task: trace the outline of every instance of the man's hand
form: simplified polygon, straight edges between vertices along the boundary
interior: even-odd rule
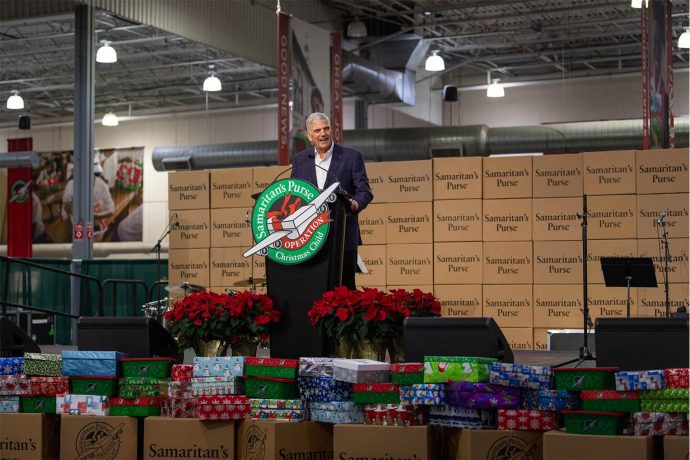
[[[350,208],[352,212],[356,212],[358,210],[359,206],[358,202],[355,200],[351,198],[349,200],[350,204]]]

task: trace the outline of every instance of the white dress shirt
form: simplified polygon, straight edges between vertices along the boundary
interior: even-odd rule
[[[331,163],[333,149],[335,144],[332,141],[330,148],[326,153],[323,159],[321,157],[318,152],[315,151],[315,169],[317,181],[317,185],[320,190],[324,189],[328,171]]]

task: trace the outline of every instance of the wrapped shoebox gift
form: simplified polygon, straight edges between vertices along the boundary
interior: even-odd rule
[[[119,377],[99,376],[76,376],[70,378],[71,384],[71,393],[75,394],[90,395],[113,396],[117,395],[119,384]]]
[[[333,376],[333,358],[317,357],[301,357],[299,360],[299,365],[298,376],[303,377],[308,377]]]
[[[60,354],[38,353],[24,353],[24,374],[31,376],[62,376],[62,358]]]
[[[660,435],[688,435],[688,421],[687,414],[681,413],[645,412],[637,412],[632,414],[633,418],[633,434],[637,436]]]
[[[496,426],[496,412],[492,410],[484,410],[464,408],[446,405],[432,406],[429,409],[429,425],[454,428],[473,429],[494,429]]]
[[[294,379],[297,377],[297,369],[299,364],[298,360],[291,359],[252,357],[247,357],[245,361],[245,376],[251,376],[272,377]]]
[[[119,376],[119,359],[127,357],[127,354],[114,351],[82,351],[66,350],[62,352],[62,375],[67,376]]]
[[[13,375],[0,375],[0,395],[31,395],[31,384],[29,378],[24,374],[17,374]]]
[[[567,410],[580,410],[581,403],[577,393],[554,390],[523,390],[521,393],[521,409],[538,410],[558,411]]]
[[[15,375],[24,373],[24,357],[6,357],[4,358],[0,358],[0,375]]]
[[[15,413],[19,412],[20,406],[20,396],[0,396],[0,413]]]
[[[389,404],[400,404],[400,394],[399,385],[392,383],[360,383],[354,385],[354,402],[362,404],[378,403]]]
[[[403,385],[421,384],[424,383],[424,363],[413,363],[397,363],[391,364],[391,382]]]
[[[122,367],[122,372],[124,377],[138,377],[161,378],[169,378],[171,373],[171,367],[176,360],[173,358],[124,358],[120,360]]]
[[[552,367],[536,366],[532,366],[519,364],[498,362],[493,362],[491,365],[491,371],[498,372],[505,372],[509,374],[520,374],[535,375],[552,376]]]
[[[124,398],[149,398],[160,397],[161,393],[161,385],[166,385],[169,381],[168,379],[164,379],[147,377],[127,377],[120,380],[119,393],[119,397]]]
[[[364,423],[364,413],[360,408],[348,411],[340,411],[318,410],[310,410],[309,415],[309,420],[318,422],[336,424],[360,424]]]
[[[664,388],[689,388],[689,368],[675,368],[673,369],[666,369],[664,372]]]
[[[582,410],[587,411],[629,412],[640,412],[640,404],[639,393],[632,391],[617,391],[609,390],[591,391],[581,391],[580,396],[582,403]]]
[[[490,371],[489,382],[493,384],[510,387],[541,390],[550,390],[552,387],[552,381],[553,379],[551,375],[533,374],[511,373],[507,371],[494,371]]]
[[[300,376],[298,379],[299,394],[302,399],[314,401],[351,401],[353,398],[352,383],[335,380],[334,378],[329,376],[309,377]]]
[[[299,395],[296,379],[292,379],[269,377],[247,377],[245,380],[245,392],[248,397],[260,399],[297,399]]]
[[[641,400],[674,399],[683,399],[687,400],[690,396],[690,392],[688,388],[666,388],[666,389],[655,391],[642,391],[638,394]]]
[[[490,368],[492,362],[497,360],[493,358],[467,357],[424,356],[424,383],[441,383],[462,381],[477,382],[489,382]]]
[[[282,409],[303,410],[305,406],[304,402],[300,399],[262,399],[250,398],[249,401],[250,408],[255,409]]]
[[[390,367],[389,363],[382,362],[366,359],[333,359],[333,375],[335,380],[353,383],[384,383],[389,381]]]
[[[190,398],[194,397],[193,390],[193,383],[189,382],[177,381],[171,381],[166,384],[161,385],[161,396],[172,398]]]
[[[566,391],[601,390],[615,390],[615,374],[619,369],[616,367],[600,367],[598,368],[553,368],[556,389]]]
[[[645,370],[643,371],[620,371],[615,373],[615,389],[619,391],[657,390],[663,389],[664,371],[662,370]]]
[[[300,422],[306,419],[305,411],[292,409],[251,409],[251,419],[256,420],[288,421],[295,422]]]
[[[47,413],[56,414],[56,395],[35,395],[33,396],[25,396],[21,398],[21,402],[22,412],[29,413]]]
[[[640,411],[645,412],[655,412],[686,413],[690,410],[690,406],[687,398],[685,399],[649,399],[640,401]]]
[[[64,394],[56,397],[56,413],[60,414],[81,415],[90,415],[107,416],[109,412],[109,397],[105,396],[93,395]]]
[[[583,411],[562,411],[565,422],[566,431],[569,433],[595,435],[608,435],[615,436],[621,434],[626,422],[629,418],[629,414],[621,412],[605,412]]]
[[[198,418],[197,407],[197,398],[161,398],[161,415],[163,416],[177,418]]]
[[[415,426],[427,424],[428,407],[406,404],[402,404],[369,404],[364,406],[364,423],[371,425],[396,426]]]
[[[358,405],[353,401],[331,401],[327,402],[311,401],[307,402],[309,410],[334,411],[352,411],[362,407]]]
[[[511,409],[518,408],[520,404],[520,389],[489,384],[465,382],[446,383],[446,392],[445,403],[455,406],[482,409]]]
[[[242,379],[238,377],[194,377],[191,386],[192,396],[217,396],[242,394],[244,390],[244,383]]]
[[[244,373],[244,368],[245,356],[235,356],[233,357],[195,357],[193,365],[193,377],[241,377]]]
[[[189,364],[173,364],[171,370],[171,380],[179,382],[191,382],[193,376],[193,372],[194,366]]]
[[[414,384],[410,385],[404,385],[400,386],[400,398],[403,403],[419,405],[434,405],[443,404],[446,394],[444,384]]]
[[[250,414],[250,409],[247,397],[242,395],[235,395],[231,396],[202,396],[197,398],[197,409],[199,420],[238,420],[248,418]]]
[[[58,394],[69,393],[69,377],[30,377],[32,395],[37,396],[54,396]]]
[[[546,431],[558,429],[558,415],[554,412],[549,411],[525,410],[500,409],[497,411],[498,423],[498,430],[540,431]]]
[[[110,398],[110,416],[157,416],[161,414],[160,402],[160,398]]]

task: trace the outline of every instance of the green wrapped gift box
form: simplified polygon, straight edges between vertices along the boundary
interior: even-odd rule
[[[119,360],[122,366],[122,370],[124,378],[137,377],[160,378],[169,378],[170,376],[172,365],[177,361],[173,358],[124,358]]]
[[[33,396],[21,397],[21,402],[22,412],[29,413],[56,413],[56,396]]]
[[[402,385],[423,384],[424,382],[424,373],[391,373],[390,376],[392,382]]]
[[[62,376],[62,360],[61,355],[57,354],[41,353],[24,353],[24,374],[31,376]]]
[[[645,412],[687,413],[690,409],[690,405],[687,399],[660,399],[656,400],[641,400],[641,411]]]
[[[299,394],[298,387],[296,379],[291,379],[268,377],[247,377],[245,383],[245,390],[246,394],[249,398],[266,399],[299,399]]]
[[[464,381],[471,382],[488,382],[489,380],[491,363],[498,360],[492,358],[470,357],[424,356],[424,383],[435,383],[458,382]]]
[[[556,389],[560,391],[610,390],[615,390],[615,372],[619,370],[617,367],[600,367],[598,368],[554,368],[553,370],[555,381]]]
[[[161,394],[161,385],[167,385],[170,379],[164,379],[144,377],[132,377],[130,378],[124,378],[120,380],[119,396],[122,398],[134,399],[135,398],[148,398],[159,397]]]
[[[400,390],[398,385],[394,383],[363,383],[359,384],[355,384],[353,388],[354,394],[354,402],[360,404],[400,404]]]
[[[160,402],[160,398],[110,398],[110,416],[157,416],[161,414]]]
[[[84,395],[95,395],[112,397],[117,395],[118,387],[118,377],[111,377],[85,376],[83,377],[72,377],[71,380],[72,393]]]
[[[582,401],[582,410],[587,411],[620,412],[640,412],[640,401],[638,393],[633,391],[622,391],[604,390],[596,391],[583,391],[579,394]]]
[[[249,376],[270,377],[292,379],[296,379],[298,370],[299,360],[275,358],[253,357],[245,357],[245,375]]]
[[[568,433],[598,435],[620,435],[623,430],[626,418],[630,415],[622,412],[604,412],[582,411],[562,411],[565,421],[566,430]]]
[[[640,400],[647,400],[682,399],[688,400],[690,394],[690,390],[687,388],[668,388],[660,390],[652,391],[644,391],[640,392]]]

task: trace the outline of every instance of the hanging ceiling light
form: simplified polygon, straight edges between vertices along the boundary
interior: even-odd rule
[[[443,59],[439,54],[438,56],[439,50],[433,50],[432,55],[427,58],[425,64],[425,70],[434,72],[437,71],[441,71],[445,70],[445,64]]]
[[[367,29],[365,23],[358,18],[348,24],[346,33],[348,37],[356,38],[360,38],[365,37],[368,35]]]
[[[638,9],[642,8],[643,4],[643,0],[632,0],[631,3],[631,7],[634,8]],[[650,6],[649,5],[649,0],[644,0],[645,6],[646,7]]]
[[[499,79],[494,79],[492,83],[487,87],[487,91],[486,96],[492,98],[499,98],[505,96],[505,91],[503,85],[499,83]]]
[[[12,95],[7,99],[6,106],[7,109],[16,110],[24,108],[24,102],[23,98],[19,95],[17,90],[14,90]]]
[[[119,121],[117,115],[113,113],[115,112],[110,111],[104,115],[102,121],[102,125],[111,127],[119,125]]]
[[[213,65],[209,65],[210,75],[204,80],[203,85],[203,91],[210,92],[216,92],[221,91],[222,87],[221,81],[215,76],[215,72],[213,71],[214,67]]]
[[[690,29],[686,29],[680,36],[678,40],[678,47],[681,48],[690,48]]]
[[[110,46],[110,42],[105,40],[101,40],[102,46],[98,50],[96,56],[96,62],[101,63],[113,63],[117,62],[117,54],[114,48]]]

